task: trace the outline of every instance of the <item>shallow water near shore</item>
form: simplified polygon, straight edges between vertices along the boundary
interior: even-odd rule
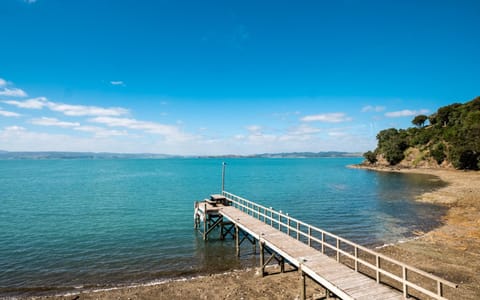
[[[213,238],[205,243],[193,229],[193,203],[221,190],[221,159],[165,159],[161,160],[22,160],[0,161],[0,296],[39,295],[144,283],[153,281],[226,271],[255,265],[255,257],[247,251],[238,260],[232,240],[220,241]],[[412,231],[427,231],[437,226],[445,208],[414,201],[415,196],[442,186],[444,183],[429,175],[385,173],[345,168],[346,165],[360,163],[360,158],[327,158],[321,159],[227,159],[226,190],[266,206],[271,206],[301,220],[369,247],[400,241],[412,237]]]

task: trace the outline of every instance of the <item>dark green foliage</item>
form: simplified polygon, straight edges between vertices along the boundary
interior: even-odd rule
[[[424,127],[424,125],[428,118],[426,115],[418,115],[412,120],[412,124],[413,124],[418,127]]]
[[[383,154],[386,160],[392,165],[399,163],[404,157],[404,150],[408,148],[407,138],[408,134],[405,130],[398,130],[394,128],[384,130],[380,131],[377,135],[378,145],[378,151]]]
[[[363,155],[366,160],[370,163],[373,164],[377,162],[377,160],[376,153],[375,153],[371,151],[368,151],[363,154]]]
[[[446,157],[446,152],[445,154],[446,149],[443,143],[437,143],[439,144],[435,144],[430,151],[431,156],[435,159],[438,164],[440,164],[444,161]]]
[[[380,131],[377,136],[378,144],[377,148],[373,153],[383,155],[391,165],[399,163],[404,157],[404,151],[409,147],[416,147],[422,149],[430,149],[430,154],[439,164],[448,159],[457,169],[472,169],[476,170],[480,169],[480,96],[473,100],[464,104],[456,103],[443,107],[439,108],[438,111],[429,116],[421,115],[415,117],[411,122],[418,127],[403,130],[399,130],[392,128]],[[430,126],[423,127],[428,119]]]

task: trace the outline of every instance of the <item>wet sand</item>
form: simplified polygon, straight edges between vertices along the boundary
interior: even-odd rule
[[[380,171],[429,174],[437,176],[449,184],[435,191],[418,196],[418,200],[447,206],[449,209],[443,221],[444,225],[428,233],[418,232],[418,239],[382,248],[378,251],[398,260],[459,284],[457,289],[445,288],[445,296],[450,299],[480,299],[480,172],[468,172],[438,169],[397,169],[386,168],[374,170]],[[39,299],[298,299],[300,295],[300,278],[298,272],[291,272],[261,277],[253,269],[222,274],[216,274],[187,280],[173,281],[150,286],[132,287],[107,291],[87,292],[67,296],[43,297]],[[321,299],[324,295],[323,289],[308,279],[307,284],[307,295],[312,299]]]

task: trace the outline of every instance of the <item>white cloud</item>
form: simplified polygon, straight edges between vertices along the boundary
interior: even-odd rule
[[[122,81],[110,81],[110,84],[116,86],[120,86],[118,85],[123,86],[124,84],[124,82]]]
[[[93,133],[95,137],[103,138],[104,137],[123,136],[127,136],[128,132],[124,130],[123,131],[115,130],[110,130],[105,128],[94,126],[79,126],[74,128],[74,130],[79,131],[91,133]]]
[[[9,126],[5,127],[3,132],[16,132],[23,131],[27,130],[23,127],[14,125],[15,126]]]
[[[125,128],[138,130],[142,130],[149,133],[158,134],[163,136],[168,139],[180,141],[188,139],[186,135],[180,131],[178,127],[174,126],[168,125],[152,122],[144,121],[128,118],[102,117],[97,117],[88,120],[91,122],[104,124],[110,127],[121,127]]]
[[[328,135],[332,137],[342,137],[347,136],[349,135],[345,132],[331,131],[333,132],[328,132]]]
[[[301,124],[300,126],[294,127],[289,130],[287,134],[289,135],[293,135],[297,136],[302,135],[308,135],[320,133],[323,130],[321,129],[304,124]]]
[[[28,94],[24,91],[20,89],[16,88],[3,88],[3,90],[0,90],[0,96],[17,97],[26,97],[27,95]]]
[[[34,98],[24,101],[8,100],[2,101],[5,103],[16,106],[20,108],[33,109],[41,109],[45,107],[53,111],[60,112],[68,116],[119,116],[124,115],[129,113],[129,110],[119,107],[111,107],[107,108],[95,106],[74,105],[68,104],[58,103],[49,101],[44,97],[39,97],[38,98]]]
[[[337,123],[350,121],[353,120],[349,117],[347,117],[345,113],[328,113],[326,114],[321,114],[305,116],[306,117],[301,118],[301,121],[306,122],[320,122],[333,123]]]
[[[68,116],[118,116],[127,114],[129,111],[126,109],[118,107],[114,107],[106,108],[94,106],[72,105],[52,102],[48,102],[47,106],[50,110],[60,112]]]
[[[364,106],[361,110],[361,112],[381,112],[385,110],[387,108],[384,106],[376,106],[366,105],[368,106]]]
[[[3,87],[7,85],[7,81],[1,78],[0,79],[0,87]]]
[[[426,114],[430,111],[426,109],[422,109],[418,111],[405,109],[405,110],[390,112],[385,113],[385,116],[390,118],[405,117],[414,116],[422,114]]]
[[[31,120],[31,123],[35,125],[48,126],[53,126],[65,128],[72,127],[80,126],[80,123],[76,122],[73,122],[61,121],[55,118],[41,117],[43,118],[35,119]]]
[[[9,100],[1,101],[9,105],[13,105],[20,108],[33,109],[41,109],[47,105],[48,103],[47,99],[44,97],[37,97],[39,98],[34,98],[23,101]]]
[[[256,134],[261,133],[262,127],[257,125],[249,125],[251,126],[247,126],[246,129],[250,132],[254,134]]]
[[[20,114],[13,112],[7,111],[0,109],[0,116],[7,117],[17,117],[21,116]]]

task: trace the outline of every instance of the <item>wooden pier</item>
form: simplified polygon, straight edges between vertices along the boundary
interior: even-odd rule
[[[202,234],[205,241],[218,228],[220,240],[230,236],[235,239],[237,255],[240,255],[240,245],[245,241],[252,243],[254,249],[259,248],[260,274],[265,276],[265,267],[273,261],[278,263],[283,273],[286,263],[299,272],[301,279],[301,299],[306,299],[306,276],[326,289],[326,295],[342,299],[403,299],[407,298],[428,299],[445,299],[444,292],[445,287],[455,289],[457,285],[441,278],[410,266],[323,230],[300,221],[272,208],[268,208],[223,190],[222,194],[214,195],[200,202],[195,202],[194,225]]]

